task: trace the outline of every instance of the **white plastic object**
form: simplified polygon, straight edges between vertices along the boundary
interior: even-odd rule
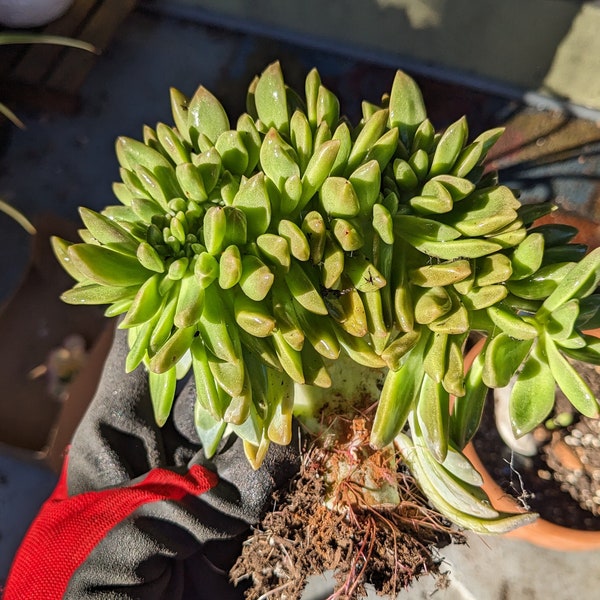
[[[72,5],[74,0],[0,0],[0,24],[13,28],[26,28],[43,26],[55,20],[64,14],[68,8]]]

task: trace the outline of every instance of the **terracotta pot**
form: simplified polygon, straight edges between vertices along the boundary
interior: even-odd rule
[[[534,522],[505,534],[509,537],[527,541],[537,546],[560,551],[580,551],[591,550],[600,548],[600,531],[588,531],[571,529],[539,518]],[[483,488],[488,495],[493,506],[499,510],[510,512],[523,512],[522,506],[496,483],[481,461],[472,443],[470,443],[464,450],[465,455],[469,458],[484,479]],[[480,340],[469,352],[465,358],[465,369],[469,368],[477,354],[481,351],[485,340]],[[588,332],[600,338],[600,330],[595,330]]]

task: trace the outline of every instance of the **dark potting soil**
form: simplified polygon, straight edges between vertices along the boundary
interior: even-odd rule
[[[493,412],[493,396],[489,393],[481,427],[473,442],[482,462],[495,480],[506,492],[519,500],[525,507],[540,514],[541,518],[556,524],[574,529],[600,531],[600,421],[573,414],[573,423],[567,427],[550,430],[543,426],[538,427],[533,433],[539,448],[538,454],[532,457],[524,457],[512,452],[504,443],[497,432]],[[554,416],[574,411],[562,393],[558,393]],[[594,381],[600,379],[595,367],[587,367],[583,373],[598,398],[598,386]]]

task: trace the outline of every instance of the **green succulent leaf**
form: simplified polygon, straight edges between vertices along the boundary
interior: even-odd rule
[[[464,116],[448,127],[440,139],[436,147],[432,160],[429,173],[431,177],[442,174],[449,173],[457,160],[463,147],[468,135],[468,130],[466,118]]]
[[[560,223],[546,223],[548,224],[539,225],[530,229],[530,234],[538,234],[543,237],[545,246],[550,247],[565,245],[571,242],[578,232],[577,228],[573,226]]]
[[[389,125],[392,127],[398,127],[401,139],[406,146],[410,148],[415,133],[420,124],[427,118],[426,109],[420,89],[414,80],[404,72],[398,71],[395,76],[390,94],[389,105]]]
[[[194,326],[185,328],[177,329],[168,339],[151,359],[149,365],[150,371],[154,373],[163,374],[173,369],[189,349],[197,330]]]
[[[551,265],[543,266],[532,275],[523,279],[515,281],[512,280],[507,282],[507,288],[514,295],[527,300],[544,300],[550,296],[557,288],[559,284],[574,267],[574,263],[559,263]]]
[[[287,287],[292,295],[304,308],[313,313],[323,315],[327,315],[328,311],[319,291],[310,277],[307,273],[296,261],[292,261],[289,274],[285,279]]]
[[[416,414],[424,441],[435,460],[442,464],[446,458],[448,450],[449,426],[449,395],[441,383],[437,383],[425,373],[416,407]]]
[[[404,426],[410,413],[414,406],[418,396],[423,375],[422,371],[419,367],[418,362],[422,355],[424,343],[427,336],[423,336],[405,363],[396,371],[389,371],[386,376],[379,400],[375,417],[370,436],[370,444],[376,448],[382,448],[391,443]]]
[[[191,99],[188,105],[188,125],[191,141],[198,149],[201,145],[200,137],[204,136],[211,144],[215,144],[220,135],[230,129],[229,119],[224,108],[214,95],[209,92],[206,88],[200,86]]]
[[[381,109],[375,113],[363,124],[356,137],[349,155],[347,163],[347,172],[350,173],[355,170],[358,166],[364,162],[374,144],[377,142],[384,132],[388,121],[389,111],[386,109]]]
[[[328,177],[323,183],[320,190],[320,200],[324,211],[331,217],[341,217],[350,218],[358,215],[360,211],[360,202],[352,183],[346,179],[341,177]]]
[[[258,80],[254,93],[254,99],[258,115],[261,121],[269,128],[274,128],[283,133],[287,133],[289,126],[289,120],[286,88],[279,62],[274,62],[266,68]]]
[[[80,284],[62,293],[61,300],[69,304],[92,305],[107,304],[122,300],[132,299],[138,291],[137,286],[125,287],[113,287],[92,283],[90,284]]]
[[[509,416],[514,435],[518,438],[531,431],[546,419],[554,406],[556,387],[553,375],[543,351],[543,344],[536,343],[517,376],[512,389],[509,402]]]
[[[574,407],[582,414],[591,418],[597,418],[599,414],[598,402],[589,386],[582,378],[571,364],[562,354],[557,347],[555,342],[547,335],[544,339],[545,344],[544,348],[549,366],[555,381]]]
[[[484,354],[478,353],[466,374],[465,381],[465,394],[455,398],[454,404],[449,423],[450,438],[460,450],[469,443],[479,428],[485,403],[488,387],[483,381],[484,361]]]
[[[538,330],[535,325],[525,320],[518,315],[507,309],[500,304],[496,304],[487,308],[487,312],[492,321],[497,328],[509,336],[517,340],[527,340],[536,338],[538,334]]]
[[[268,132],[263,141],[260,151],[260,159],[262,167],[266,176],[274,182],[279,191],[283,191],[286,180],[295,176],[300,178],[300,169],[294,149],[284,140],[275,128],[271,128]]]
[[[560,306],[566,303],[573,298],[581,299],[594,292],[600,281],[600,248],[596,248],[566,273],[554,290],[543,303],[536,316],[542,320],[547,318]]]
[[[437,264],[425,265],[411,270],[410,275],[411,281],[417,285],[424,287],[446,286],[457,283],[468,277],[471,273],[471,265],[470,261],[463,259],[443,262]]]
[[[514,222],[517,218],[517,210],[520,205],[511,190],[504,186],[499,186],[480,190],[471,194],[469,197],[458,203],[444,222],[456,228],[463,236],[481,236],[495,233]]]
[[[575,327],[580,330],[592,330],[600,327],[600,294],[595,293],[580,300],[579,303],[579,312]]]
[[[151,319],[162,304],[162,299],[159,290],[160,276],[157,273],[149,278],[140,286],[126,315],[119,325],[120,328],[127,328],[139,325]]]
[[[380,193],[381,183],[381,170],[379,164],[376,160],[371,160],[357,168],[349,177],[349,181],[352,185],[358,199],[361,214],[366,215],[370,214],[372,209],[379,205],[375,205]]]
[[[325,122],[330,129],[333,129],[337,124],[339,118],[340,108],[338,98],[329,90],[320,84],[318,91],[317,100],[317,112],[316,119],[318,124]]]
[[[516,247],[511,256],[512,270],[511,279],[516,280],[521,280],[534,274],[541,267],[544,254],[544,250],[546,242],[545,237],[539,232],[535,233],[530,231],[529,235]]]
[[[216,453],[228,424],[223,420],[215,419],[211,413],[202,406],[200,402],[196,402],[194,410],[194,421],[196,431],[201,441],[204,454],[208,460],[212,458]]]
[[[412,442],[409,437],[400,433],[395,439],[395,443],[401,451],[403,457],[430,501],[440,512],[453,522],[460,526],[483,534],[504,533],[533,522],[538,516],[530,513],[500,513],[496,512],[496,516],[491,516],[489,499],[480,493],[474,493],[473,489],[462,486],[464,496],[458,498],[450,493],[450,489],[444,485],[447,472],[436,473],[438,462],[432,459],[425,464],[426,456],[423,456],[422,445]]]
[[[79,210],[82,220],[89,232],[93,235],[96,240],[102,244],[120,244],[134,252],[135,252],[138,242],[133,236],[113,220],[106,216],[89,209],[82,207]]]
[[[553,311],[545,325],[546,332],[556,341],[560,342],[567,339],[572,335],[579,313],[579,301],[576,299],[572,299]]]
[[[484,383],[489,387],[504,387],[508,385],[511,379],[521,365],[531,349],[533,341],[532,339],[522,340],[516,340],[506,333],[499,333],[490,339],[484,350],[484,367],[482,375]]]
[[[99,284],[117,287],[127,287],[142,283],[153,274],[143,267],[139,262],[136,257],[119,253],[103,247],[90,244],[81,243],[68,246],[67,254],[75,269],[90,280]]]
[[[250,255],[242,256],[242,270],[239,284],[244,293],[251,299],[257,302],[261,301],[265,298],[272,286],[274,279],[274,274],[264,262],[256,256]]]
[[[566,356],[572,359],[595,365],[600,365],[600,338],[594,335],[584,334],[583,333],[582,338],[584,342],[583,346],[579,348],[568,348],[562,347],[562,353]]]
[[[149,372],[149,385],[155,419],[158,426],[161,427],[165,424],[171,411],[174,399],[176,384],[176,373],[174,367],[167,371],[159,373]]]
[[[244,135],[240,132],[236,130],[229,130],[221,133],[215,143],[215,147],[221,156],[223,167],[233,173],[240,175],[244,174],[248,167],[250,157],[244,141]]]
[[[242,271],[242,264],[240,250],[236,245],[230,245],[224,249],[219,258],[219,275],[218,280],[219,284],[222,289],[229,289],[236,285],[240,280]]]

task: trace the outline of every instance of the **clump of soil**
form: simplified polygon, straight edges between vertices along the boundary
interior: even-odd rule
[[[275,498],[275,505],[245,544],[241,555],[230,573],[231,579],[237,584],[251,577],[252,584],[245,597],[251,600],[267,597],[289,600],[300,598],[308,576],[330,570],[335,572],[337,588],[330,598],[349,600],[362,597],[365,593],[364,584],[371,584],[380,595],[394,597],[420,574],[439,574],[440,561],[435,550],[453,541],[465,541],[443,517],[430,508],[407,469],[384,453],[370,449],[367,442],[365,418],[337,419],[331,424],[335,433],[314,439],[304,459],[300,473],[289,489]],[[370,493],[361,486],[367,481],[384,486],[392,484],[400,493],[400,502],[396,506],[389,504],[375,505]],[[365,464],[370,475],[365,479]]]
[[[546,445],[542,448],[549,472],[540,471],[540,476],[544,477],[551,476],[561,484],[561,489],[569,494],[583,509],[588,511],[595,517],[600,517],[600,424],[598,420],[582,417],[573,426],[561,431],[554,432]],[[587,522],[595,529],[600,529],[600,519],[592,521],[588,517]]]
[[[557,420],[557,416],[572,413],[573,424],[551,430],[542,424],[533,433],[539,446],[539,453],[532,457],[523,457],[511,452],[497,433],[493,415],[491,393],[481,426],[473,442],[483,463],[497,483],[509,494],[520,500],[525,507],[540,514],[541,518],[562,526],[575,529],[600,531],[600,421],[578,415],[562,393],[558,391],[553,415],[549,421]],[[600,398],[600,376],[596,367],[579,363],[577,369],[588,382],[596,396]]]

